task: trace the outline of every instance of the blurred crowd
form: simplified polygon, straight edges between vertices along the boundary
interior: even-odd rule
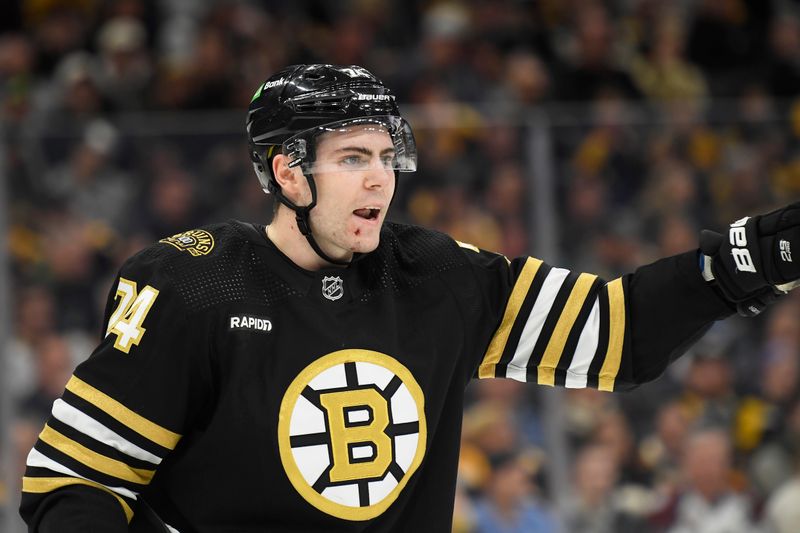
[[[87,357],[100,337],[103,302],[117,268],[129,255],[155,240],[209,222],[231,218],[267,222],[271,200],[260,191],[245,149],[244,111],[259,82],[286,64],[308,62],[364,65],[392,86],[415,129],[420,153],[419,171],[400,182],[393,218],[443,230],[457,239],[513,256],[540,252],[545,233],[558,245],[545,260],[611,278],[657,258],[695,248],[698,233],[800,198],[800,3],[796,0],[584,0],[344,1],[24,0],[0,3],[0,168],[9,187],[13,328],[9,352],[15,420],[12,430],[20,476],[26,455],[75,365]],[[800,296],[790,295],[759,319],[721,322],[657,381],[625,395],[567,389],[563,402],[571,494],[556,507],[539,389],[509,380],[484,380],[469,387],[453,530],[462,533],[791,532],[800,524]],[[553,179],[556,220],[547,228],[534,227],[535,183]],[[532,159],[532,137],[544,143],[547,160]]]

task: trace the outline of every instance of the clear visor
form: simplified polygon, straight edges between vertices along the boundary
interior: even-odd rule
[[[282,146],[282,152],[290,158],[289,167],[300,166],[304,173],[363,171],[371,169],[378,169],[403,172],[414,172],[417,167],[417,151],[412,131],[407,122],[401,117],[387,115],[365,117],[327,124],[304,131],[287,140]]]

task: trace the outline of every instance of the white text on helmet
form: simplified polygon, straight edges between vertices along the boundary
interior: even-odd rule
[[[360,93],[356,95],[356,100],[379,101],[385,101],[392,100],[395,98],[393,95],[383,94],[366,94]]]
[[[283,77],[282,78],[269,82],[265,82],[263,86],[263,90],[269,89],[285,83],[285,81]]]

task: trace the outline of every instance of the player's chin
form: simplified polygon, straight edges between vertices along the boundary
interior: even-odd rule
[[[376,231],[362,231],[352,234],[352,239],[349,247],[351,252],[363,254],[372,252],[377,248],[380,242],[380,230]]]
[[[365,222],[360,220],[350,228],[350,250],[355,253],[368,253],[373,251],[378,247],[380,240],[380,235],[382,224],[382,219],[380,220]]]
[[[351,252],[356,253],[365,254],[374,251],[378,247],[380,240],[379,234],[372,236],[363,236],[352,243],[351,248]]]

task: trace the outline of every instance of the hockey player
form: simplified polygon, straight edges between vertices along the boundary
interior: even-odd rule
[[[612,281],[555,267],[531,257],[509,259],[429,230],[384,221],[394,193],[396,173],[416,170],[416,148],[410,127],[400,115],[393,94],[368,71],[358,66],[300,65],[284,69],[267,80],[254,95],[246,121],[251,154],[260,184],[281,202],[270,226],[232,221],[166,237],[124,263],[107,299],[105,336],[93,354],[77,368],[28,458],[20,512],[33,532],[123,532],[153,508],[173,532],[331,532],[448,531],[451,525],[464,390],[470,379],[502,377],[553,386],[626,390],[655,378],[714,322],[736,312],[755,315],[800,277],[790,249],[800,247],[800,205],[734,222],[724,236],[704,232],[701,249],[663,259]]]

